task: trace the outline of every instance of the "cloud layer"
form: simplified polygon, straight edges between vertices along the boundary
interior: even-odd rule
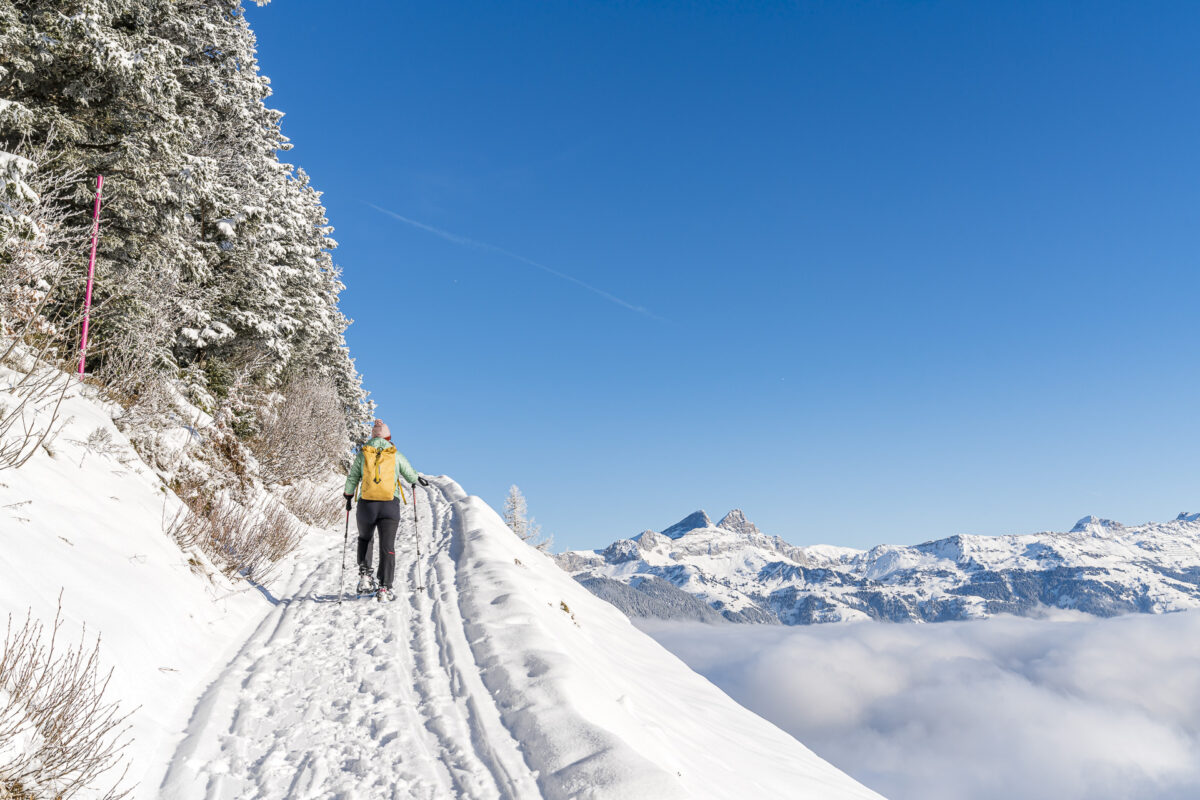
[[[1158,616],[1140,615],[1104,620],[1064,614],[1045,620],[1002,618],[974,622],[921,625],[870,624],[799,627],[654,623],[640,626],[741,703],[785,729],[829,761],[892,800],[1193,800],[1200,795],[1200,612]]]

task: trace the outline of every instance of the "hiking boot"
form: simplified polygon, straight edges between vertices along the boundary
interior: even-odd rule
[[[357,594],[374,594],[378,588],[374,576],[369,573],[361,573],[357,589]]]
[[[378,601],[382,603],[391,602],[395,600],[396,596],[391,587],[380,587],[376,596]]]

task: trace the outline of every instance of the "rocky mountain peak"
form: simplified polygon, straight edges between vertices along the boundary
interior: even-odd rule
[[[662,535],[672,539],[678,539],[690,531],[703,528],[712,527],[712,521],[704,510],[698,510],[687,516],[678,522],[662,531]]]
[[[637,543],[639,551],[650,551],[660,547],[669,546],[671,540],[652,530],[647,530],[642,533],[632,538]]]
[[[760,535],[761,531],[751,522],[747,519],[741,509],[732,509],[717,525],[716,527],[742,535]]]
[[[1090,515],[1079,520],[1071,530],[1071,532],[1085,532],[1089,526],[1095,525],[1106,528],[1114,529],[1121,529],[1125,527],[1123,524],[1109,519],[1099,518],[1093,515]]]
[[[637,560],[640,556],[638,543],[629,539],[622,539],[615,542],[600,553],[609,564],[616,564]]]
[[[1125,527],[1114,519],[1105,519],[1092,515],[1088,515],[1075,523],[1075,527],[1070,529],[1070,533],[1076,534],[1080,534],[1087,530],[1088,525],[1099,525],[1100,528],[1110,528],[1114,531]]]

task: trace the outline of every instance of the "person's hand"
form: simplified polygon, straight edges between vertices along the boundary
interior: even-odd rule
[[[348,512],[352,509],[353,494],[345,493],[343,495],[345,499],[346,503],[345,507]]]
[[[419,484],[423,487],[427,487],[430,485],[428,481],[423,476],[419,476],[418,480]]]

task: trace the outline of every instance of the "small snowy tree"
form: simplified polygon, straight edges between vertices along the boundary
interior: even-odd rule
[[[520,538],[524,541],[528,538],[527,534],[529,525],[527,517],[527,503],[519,488],[514,483],[510,488],[504,504],[504,519],[509,528]]]
[[[504,504],[504,519],[509,528],[522,540],[543,551],[547,550],[553,544],[553,536],[543,538],[541,534],[541,526],[532,518],[528,516],[527,503],[519,488],[514,484],[510,488]]]

